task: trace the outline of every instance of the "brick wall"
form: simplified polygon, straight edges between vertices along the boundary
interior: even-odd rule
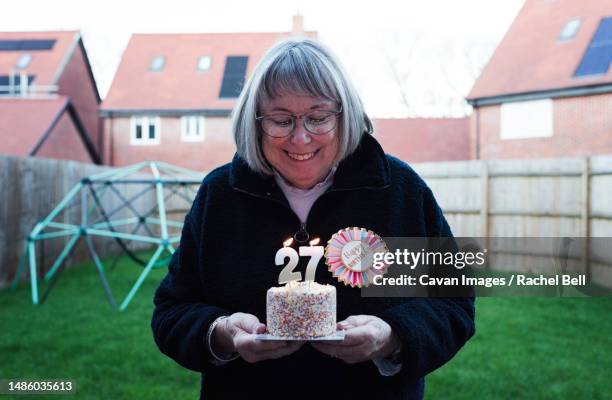
[[[83,54],[79,46],[77,46],[58,82],[59,88],[58,92],[69,97],[76,110],[77,113],[89,135],[94,147],[99,155],[101,150],[100,126],[101,122],[98,110],[99,106],[94,87],[89,74]]]
[[[602,94],[589,96],[554,99],[553,104],[553,137],[504,140],[500,139],[500,105],[486,106],[474,110],[470,123],[471,155],[476,156],[476,147],[480,148],[480,159],[544,158],[570,156],[580,156],[602,154],[612,154],[612,94]],[[476,136],[478,127],[480,141]]]
[[[375,136],[385,151],[407,162],[426,162],[460,160],[466,160],[470,158],[469,147],[469,118],[399,118],[397,119],[373,119]]]
[[[207,171],[231,161],[235,151],[234,140],[230,133],[231,129],[229,118],[213,117],[207,117],[205,121],[205,140],[201,142],[182,142],[181,137],[180,117],[162,117],[160,121],[160,145],[152,145],[136,146],[130,144],[130,118],[106,118],[104,126],[106,147],[105,163],[110,165],[121,166],[132,164],[146,160],[154,160],[167,162],[198,171]]]
[[[64,112],[62,116],[41,147],[35,155],[39,157],[58,159],[65,159],[89,163],[93,162],[72,120],[67,112]]]

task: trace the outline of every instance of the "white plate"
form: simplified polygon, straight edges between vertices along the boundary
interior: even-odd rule
[[[343,330],[337,330],[336,332],[330,335],[310,338],[287,337],[283,336],[276,336],[268,333],[255,335],[257,340],[266,341],[328,341],[340,341],[344,340],[346,332]]]

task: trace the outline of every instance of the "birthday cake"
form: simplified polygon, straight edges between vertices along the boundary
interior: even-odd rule
[[[329,285],[323,285],[310,281],[291,281],[284,286],[270,288],[267,293],[267,329],[270,334],[283,337],[310,338],[331,335],[336,331],[336,287]]]

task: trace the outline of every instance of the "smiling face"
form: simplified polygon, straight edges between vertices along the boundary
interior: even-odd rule
[[[262,133],[262,149],[266,159],[289,183],[298,188],[307,189],[312,187],[324,179],[330,170],[338,152],[338,126],[328,133],[320,135],[311,134],[304,127],[302,119],[296,121],[296,126],[291,134],[282,138],[274,138]],[[260,114],[265,116],[283,114],[302,115],[317,110],[328,110],[332,111],[337,109],[337,104],[331,101],[306,95],[298,95],[290,93],[284,93],[271,100],[263,101],[260,108]]]

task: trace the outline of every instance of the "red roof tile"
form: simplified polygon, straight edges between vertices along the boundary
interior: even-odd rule
[[[35,75],[36,77],[33,83],[39,85],[49,85],[56,84],[55,79],[59,78],[59,74],[69,56],[68,52],[78,40],[80,36],[77,31],[51,31],[47,32],[0,32],[0,40],[35,39],[43,40],[46,39],[55,39],[56,41],[51,50],[31,51],[0,51],[0,75],[9,75],[10,70],[14,69],[18,75],[19,71],[16,68],[17,61],[22,54],[29,53],[32,55],[32,60],[29,66],[24,70],[29,75]]]
[[[469,160],[469,118],[465,118],[415,118],[393,119],[377,119],[373,120],[375,136],[386,152],[408,162],[425,162],[459,160]]]
[[[16,98],[8,99],[0,99],[0,153],[5,154],[26,156],[29,155],[43,135],[49,128],[54,120],[63,112],[68,101],[67,97],[59,96],[61,97],[46,99],[22,99]]]
[[[231,109],[236,101],[231,99],[218,99],[227,56],[248,56],[247,76],[249,76],[264,52],[276,42],[289,36],[289,33],[213,33],[211,34],[136,34],[132,36],[124,53],[108,94],[102,105],[103,110],[157,109]],[[196,65],[200,56],[210,56],[212,60],[211,68],[204,72],[198,71]],[[165,56],[165,65],[162,71],[154,72],[149,70],[151,62],[157,56]],[[307,36],[316,37],[316,32],[306,32]]]
[[[588,77],[572,78],[602,18],[612,16],[612,1],[594,0],[557,0],[553,1],[527,0],[525,4],[469,94],[468,99],[559,89],[612,82],[612,67],[607,74]],[[565,41],[559,40],[560,34],[567,22],[577,18],[581,18],[581,25],[575,37]]]

